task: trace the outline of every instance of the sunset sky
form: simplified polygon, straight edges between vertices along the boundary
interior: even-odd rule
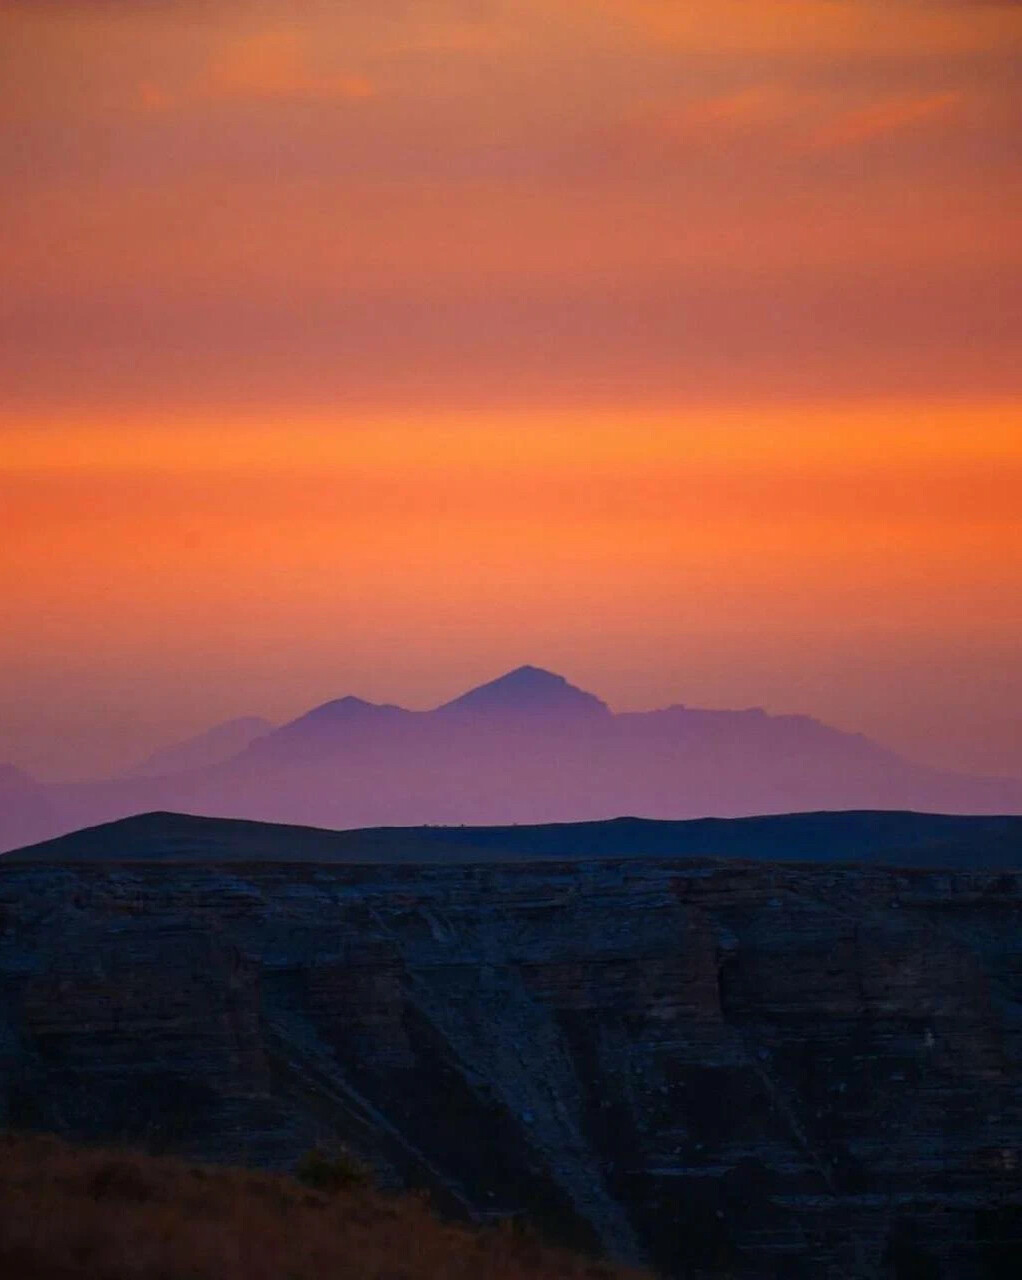
[[[0,3],[0,756],[45,777],[96,774],[231,715],[289,716],[342,693],[427,707],[524,661],[552,668],[623,709],[682,703],[808,712],[937,764],[1022,775],[1022,4],[959,0],[4,0]]]

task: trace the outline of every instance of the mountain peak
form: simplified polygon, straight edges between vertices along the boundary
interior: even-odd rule
[[[250,764],[254,761],[307,762],[326,758],[352,742],[352,736],[368,730],[386,729],[411,713],[390,704],[373,703],[349,694],[318,705],[254,742],[238,759]]]
[[[318,718],[341,717],[360,713],[366,710],[375,709],[377,705],[353,695],[348,695],[320,704],[305,714],[305,718],[314,716]]]
[[[359,723],[406,714],[402,709],[389,704],[377,704],[352,695],[347,695],[318,705],[280,728],[269,737],[281,740],[311,731],[328,733],[339,727],[353,722]]]
[[[272,731],[274,727],[272,723],[260,717],[244,716],[220,723],[198,734],[155,751],[128,772],[128,777],[155,777],[201,769],[224,762],[241,752]]]
[[[606,704],[593,695],[570,684],[564,677],[531,665],[523,665],[446,703],[437,710],[492,714],[606,715],[608,711]]]

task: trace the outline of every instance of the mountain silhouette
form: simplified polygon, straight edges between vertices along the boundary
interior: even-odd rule
[[[648,820],[731,817],[819,810],[908,810],[968,814],[1022,814],[1022,781],[957,774],[919,766],[859,734],[843,732],[805,715],[771,715],[761,709],[711,710],[676,705],[656,711],[615,714],[599,698],[540,668],[525,665],[427,712],[347,696],[327,702],[251,741],[228,760],[167,774],[44,786],[14,772],[0,778],[0,849],[140,813],[164,811],[331,828],[598,821],[629,813]]]
[[[524,665],[498,678],[477,687],[438,708],[442,713],[460,713],[482,716],[501,716],[540,715],[550,717],[606,716],[610,714],[608,706],[594,695],[571,685],[564,677],[530,665]]]
[[[248,765],[275,762],[284,766],[305,763],[328,757],[382,726],[392,727],[396,721],[416,714],[390,704],[376,704],[350,695],[321,704],[256,741],[238,757]]]
[[[273,730],[272,723],[260,717],[250,716],[237,718],[219,724],[201,733],[155,752],[127,772],[131,776],[157,776],[210,766],[231,758],[253,742]]]

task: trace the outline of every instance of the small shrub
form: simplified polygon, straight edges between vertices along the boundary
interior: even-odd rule
[[[327,1151],[317,1146],[304,1155],[295,1170],[296,1179],[307,1187],[324,1192],[333,1192],[370,1187],[373,1181],[371,1169],[343,1146]]]
[[[136,1160],[112,1158],[99,1164],[88,1179],[89,1192],[95,1200],[110,1199],[142,1203],[151,1199],[155,1193],[153,1183]]]

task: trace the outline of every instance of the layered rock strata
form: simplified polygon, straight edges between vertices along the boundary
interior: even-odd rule
[[[285,1168],[315,1144],[345,1143],[375,1165],[384,1183],[427,1187],[440,1208],[481,1220],[522,1214],[562,1240],[649,1263],[671,1277],[940,1277],[956,1280],[1017,1276],[1022,1249],[1022,875],[644,860],[479,866],[12,864],[0,867],[0,1124]]]

